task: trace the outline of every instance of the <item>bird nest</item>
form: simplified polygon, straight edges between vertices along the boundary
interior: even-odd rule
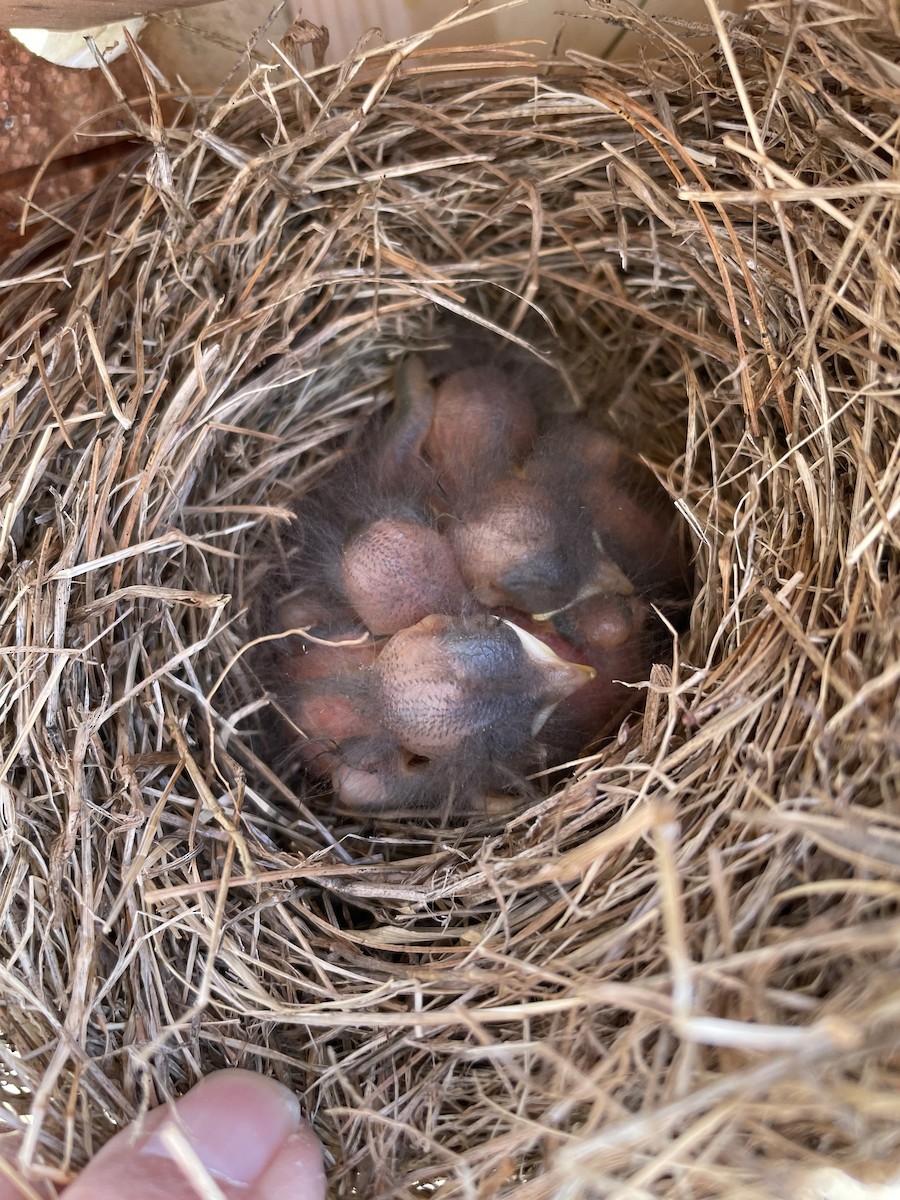
[[[575,19],[612,19],[648,37],[640,64],[606,64],[577,53],[538,64],[521,47],[431,51],[425,37],[321,67],[316,30],[301,25],[235,95],[182,108],[147,67],[148,105],[121,110],[141,144],[131,164],[44,222],[2,276],[3,769],[0,775],[0,1021],[4,1111],[25,1133],[23,1162],[64,1180],[113,1129],[225,1063],[267,1071],[298,1091],[326,1147],[337,1197],[781,1197],[848,1183],[844,1171],[876,1183],[900,1170],[898,1025],[900,850],[898,555],[900,320],[897,102],[900,29],[886,3],[768,5],[707,29],[656,24],[628,7],[592,4]],[[295,501],[389,401],[395,364],[449,315],[525,343],[536,329],[573,399],[615,425],[666,487],[695,546],[696,595],[689,622],[642,686],[645,708],[522,808],[444,819],[345,812],[261,753],[270,704],[246,666],[251,612],[266,556]]]

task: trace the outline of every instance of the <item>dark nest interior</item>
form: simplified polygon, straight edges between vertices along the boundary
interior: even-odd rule
[[[0,1101],[24,1137],[21,1166],[65,1180],[114,1129],[225,1063],[268,1072],[296,1089],[325,1145],[335,1197],[839,1197],[852,1176],[876,1186],[900,1172],[900,913],[898,522],[900,515],[900,25],[888,3],[812,1],[694,27],[658,25],[629,8],[590,4],[572,20],[616,19],[649,39],[642,62],[534,61],[523,47],[430,52],[425,38],[385,49],[371,41],[340,67],[317,67],[315,32],[302,24],[234,96],[185,102],[146,65],[151,105],[119,111],[142,147],[97,189],[49,215],[0,276],[3,724],[0,781]],[[537,328],[575,398],[606,413],[666,486],[695,548],[696,596],[689,622],[645,684],[646,708],[523,810],[456,821],[384,819],[337,810],[324,791],[284,777],[259,751],[269,702],[247,669],[248,617],[267,552],[296,498],[389,401],[396,362],[449,314],[526,341]]]

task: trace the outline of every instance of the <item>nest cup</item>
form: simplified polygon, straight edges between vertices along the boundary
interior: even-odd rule
[[[127,168],[46,220],[2,275],[4,764],[0,786],[0,1020],[4,1110],[24,1134],[21,1167],[64,1180],[113,1129],[225,1063],[270,1072],[298,1091],[328,1150],[335,1196],[798,1197],[857,1175],[875,1185],[900,1172],[896,991],[899,979],[898,454],[897,98],[900,30],[886,5],[867,3],[770,7],[702,29],[660,25],[628,8],[601,10],[649,39],[642,63],[534,62],[521,47],[429,52],[426,38],[385,49],[371,42],[337,68],[317,66],[317,31],[302,24],[232,98],[200,101],[164,122],[173,95],[147,70],[149,105],[123,112],[142,144]],[[338,814],[258,754],[267,703],[246,667],[247,621],[266,557],[298,489],[311,486],[389,398],[392,367],[449,312],[529,342],[536,327],[574,398],[605,410],[664,482],[694,537],[698,590],[689,626],[646,684],[646,710],[524,812],[443,825]]]

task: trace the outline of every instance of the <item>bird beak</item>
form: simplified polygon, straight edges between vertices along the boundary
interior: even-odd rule
[[[556,610],[539,614],[531,614],[533,620],[541,622],[549,621],[558,614],[566,611],[584,600],[596,595],[614,595],[629,596],[634,593],[634,585],[615,563],[604,552],[598,541],[600,554],[593,573],[590,579],[570,602]]]
[[[593,577],[585,590],[585,599],[588,595],[605,594],[611,594],[627,596],[632,595],[634,591],[634,587],[631,581],[607,554],[603,550],[602,546],[598,546],[600,554]]]
[[[503,622],[511,628],[518,637],[527,656],[540,671],[547,702],[536,714],[532,723],[531,735],[536,735],[559,703],[581,687],[595,678],[596,672],[592,667],[563,660],[546,644],[511,621],[502,618]]]

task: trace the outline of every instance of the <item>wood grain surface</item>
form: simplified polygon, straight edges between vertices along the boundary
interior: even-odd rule
[[[51,4],[43,0],[0,0],[0,29],[37,27],[58,30],[78,30],[118,20],[190,6],[182,0],[59,0]],[[201,4],[209,0],[197,0]]]

